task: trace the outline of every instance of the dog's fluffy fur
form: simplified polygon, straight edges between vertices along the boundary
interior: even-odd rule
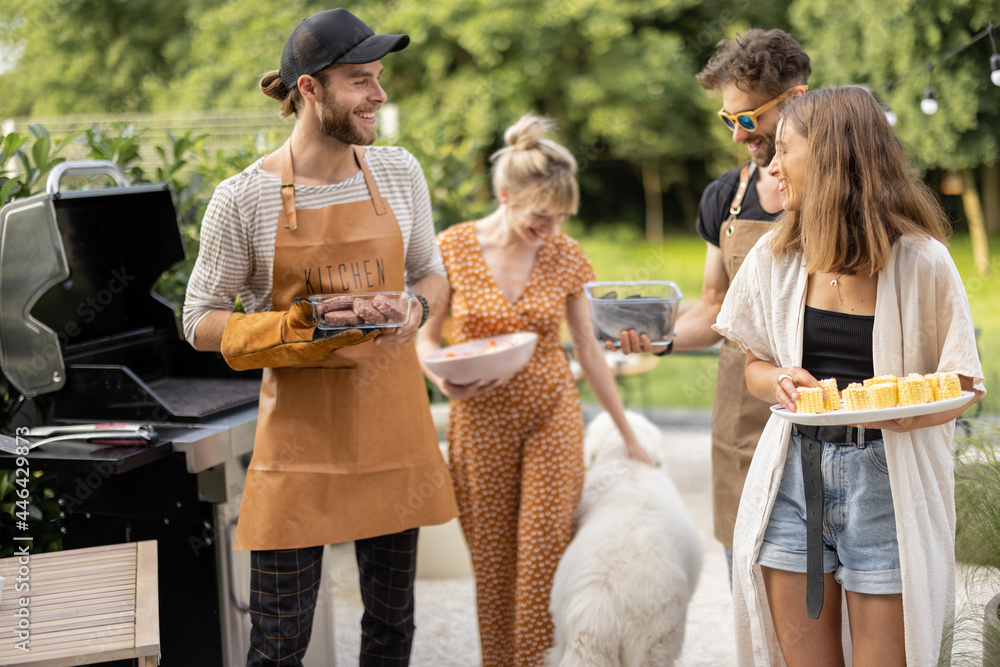
[[[555,572],[550,609],[555,625],[555,644],[549,655],[550,667],[654,667],[672,665],[682,650],[688,604],[697,584],[703,557],[702,548],[694,525],[673,482],[667,476],[661,431],[643,416],[629,411],[627,417],[637,438],[657,464],[655,468],[628,458],[623,440],[608,414],[601,414],[586,429],[585,454],[588,465],[583,495],[576,514],[577,532]]]

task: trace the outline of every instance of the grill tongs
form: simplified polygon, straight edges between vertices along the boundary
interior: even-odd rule
[[[151,441],[155,436],[155,430],[150,424],[123,423],[105,423],[37,426],[29,428],[25,434],[16,436],[0,435],[0,450],[15,455],[25,453],[24,446],[28,451],[42,445],[57,441],[74,440],[109,445],[138,445]]]

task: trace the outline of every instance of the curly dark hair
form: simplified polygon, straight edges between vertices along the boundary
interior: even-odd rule
[[[705,90],[718,90],[728,83],[734,83],[743,92],[755,91],[774,98],[794,85],[806,84],[811,71],[810,60],[799,44],[787,33],[779,29],[765,30],[755,28],[742,35],[737,34],[734,40],[723,40],[718,43],[718,49],[696,78]]]

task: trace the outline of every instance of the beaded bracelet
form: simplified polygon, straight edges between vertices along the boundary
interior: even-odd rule
[[[429,305],[425,297],[419,294],[414,294],[414,296],[420,303],[422,307],[422,314],[420,322],[418,328],[422,327],[425,323],[429,315]]]

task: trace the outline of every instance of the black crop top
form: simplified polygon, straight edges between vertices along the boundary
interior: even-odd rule
[[[852,382],[859,382],[874,376],[872,345],[874,316],[864,316],[818,309],[806,306],[804,318],[802,367],[819,380],[833,377],[837,379],[838,387],[841,391]]]

